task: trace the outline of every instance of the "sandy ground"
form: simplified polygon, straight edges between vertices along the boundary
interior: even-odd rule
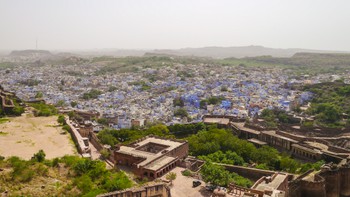
[[[173,183],[170,187],[171,189],[171,193],[172,197],[209,197],[211,196],[211,192],[207,191],[205,188],[205,183],[201,180],[202,184],[198,186],[193,188],[192,185],[194,178],[190,177],[182,176],[181,171],[185,170],[185,168],[177,167],[170,171],[173,172],[177,174],[177,176]],[[164,175],[164,179],[165,177],[167,175]]]
[[[30,159],[33,155],[41,149],[43,149],[46,154],[46,158],[49,159],[66,155],[75,155],[77,151],[69,134],[61,134],[63,131],[57,122],[57,116],[45,117],[34,117],[30,114],[24,114],[20,117],[9,118],[9,122],[0,124],[0,155],[7,157],[10,156],[18,156],[24,159]]]

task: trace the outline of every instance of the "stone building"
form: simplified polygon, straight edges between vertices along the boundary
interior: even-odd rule
[[[151,136],[147,136],[138,140],[137,141],[126,146],[122,145],[122,146],[117,145],[114,154],[114,159],[117,165],[123,165],[130,166],[135,174],[141,178],[147,178],[151,180],[162,176],[178,165],[180,164],[180,162],[188,156],[188,142],[180,140],[168,139]]]
[[[6,111],[4,112],[11,111],[15,106],[12,99],[10,98],[14,97],[14,94],[6,91],[1,87],[3,86],[0,86],[0,99],[2,110]]]
[[[289,187],[288,192],[290,197],[312,197],[316,196],[321,197],[350,197],[350,156],[348,159],[344,159],[338,164],[330,164],[324,165],[320,171],[309,171],[289,182]]]
[[[282,191],[282,193],[275,194],[279,196],[300,197],[350,197],[350,149],[338,146],[333,142],[350,140],[349,136],[336,135],[326,131],[318,131],[319,136],[309,135],[305,133],[290,130],[286,131],[276,130],[265,130],[257,126],[248,124],[241,122],[236,122],[230,121],[230,127],[236,135],[251,142],[257,146],[267,145],[275,147],[279,150],[288,152],[294,157],[306,161],[315,161],[324,160],[329,163],[324,165],[320,171],[310,171],[298,176],[294,175],[292,179],[289,177],[282,182],[283,184],[276,189]],[[237,186],[231,188],[238,190],[239,194],[244,193],[256,194],[256,196],[262,196],[266,195],[266,191],[262,193],[257,188],[241,188]]]
[[[142,186],[144,187],[138,187],[127,189],[125,190],[112,192],[103,194],[97,195],[97,197],[171,197],[170,190],[170,189],[166,184],[162,183],[147,183],[149,184]]]
[[[350,150],[340,147],[335,146],[327,139],[332,139],[336,140],[336,137],[317,137],[305,136],[288,132],[277,130],[263,130],[262,128],[253,126],[242,122],[230,122],[232,131],[241,138],[246,139],[250,142],[259,147],[264,145],[268,145],[274,147],[280,151],[284,151],[288,152],[293,156],[302,160],[309,161],[316,161],[321,160],[337,162],[337,163],[346,158],[350,155]],[[338,137],[341,138],[346,138],[350,141],[350,137]]]

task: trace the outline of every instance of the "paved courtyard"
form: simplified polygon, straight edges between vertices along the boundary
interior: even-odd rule
[[[194,188],[192,186],[192,182],[197,179],[195,179],[191,177],[182,176],[181,171],[185,170],[185,168],[177,167],[170,172],[175,172],[177,175],[176,179],[173,182],[172,186],[170,186],[171,189],[171,193],[172,197],[209,197],[211,196],[211,192],[207,191],[205,188],[205,183],[201,180],[202,184]],[[166,174],[163,178],[165,179]]]

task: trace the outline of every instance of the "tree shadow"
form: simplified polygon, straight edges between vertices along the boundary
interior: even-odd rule
[[[202,197],[211,197],[212,193],[211,191],[206,190],[206,188],[202,186],[200,190],[199,189],[199,193],[200,193]]]

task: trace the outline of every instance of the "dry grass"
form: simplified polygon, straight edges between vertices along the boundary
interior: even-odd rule
[[[4,169],[4,171],[0,172],[0,175],[4,180],[0,180],[0,191],[5,191],[5,190],[9,191],[9,196],[35,196],[39,197],[54,196],[77,196],[80,192],[77,188],[72,188],[72,179],[66,172],[68,172],[68,169],[59,167],[60,168],[48,168],[48,172],[44,175],[40,176],[36,176],[29,182],[22,183],[17,181],[15,185],[13,181],[3,181],[6,179],[9,180],[10,172],[11,174],[11,169]],[[71,188],[68,190],[67,188]]]

